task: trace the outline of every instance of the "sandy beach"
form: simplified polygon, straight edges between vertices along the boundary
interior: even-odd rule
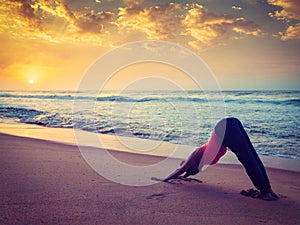
[[[271,202],[245,197],[239,194],[241,190],[253,187],[243,169],[240,165],[220,164],[211,167],[196,176],[202,183],[194,182],[159,183],[141,187],[127,186],[112,182],[97,174],[84,160],[76,146],[4,134],[0,134],[1,146],[1,190],[0,194],[1,204],[0,224],[7,224],[273,224],[300,224],[300,173],[291,171],[268,168],[267,169],[274,191],[280,195],[280,200]],[[148,164],[152,164],[160,160],[160,157],[141,155],[115,151],[113,154],[127,162],[138,161]]]

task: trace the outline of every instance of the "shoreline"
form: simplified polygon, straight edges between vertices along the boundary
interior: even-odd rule
[[[159,182],[144,186],[133,186],[116,183],[96,173],[85,161],[76,146],[43,140],[0,134],[1,182],[0,200],[1,204],[0,219],[0,224],[188,224],[238,224],[249,225],[261,223],[276,225],[282,224],[293,225],[299,224],[300,218],[300,173],[286,170],[267,168],[273,190],[280,196],[280,200],[270,202],[243,196],[238,193],[242,190],[253,187],[242,166],[231,164],[219,164],[212,166],[194,177],[203,183],[193,181],[189,182],[184,181],[171,183]],[[139,166],[155,164],[159,161],[160,157],[117,151],[110,152],[121,161]],[[110,170],[111,174],[118,173],[117,170]],[[102,152],[105,149],[97,149]]]
[[[196,147],[197,146],[179,145],[173,144],[168,142],[142,139],[138,138],[126,137],[102,134],[97,134],[85,131],[69,129],[67,128],[52,128],[29,124],[20,123],[7,119],[0,122],[0,133],[7,134],[20,137],[24,137],[54,142],[68,145],[101,148],[118,151],[133,153],[152,156],[177,158],[176,159],[185,160]],[[259,155],[265,166],[267,167],[299,172],[300,172],[300,160],[280,157],[276,156],[271,156]],[[229,149],[218,163],[223,164],[240,164],[235,155]],[[77,138],[79,137],[85,137],[83,138]]]

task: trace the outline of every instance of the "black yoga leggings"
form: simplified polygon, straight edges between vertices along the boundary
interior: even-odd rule
[[[271,189],[270,183],[263,164],[260,159],[253,146],[248,136],[241,123],[238,119],[234,118],[228,118],[222,120],[216,125],[215,130],[217,136],[218,136],[219,140],[223,140],[221,145],[228,147],[231,151],[235,153],[238,159],[242,164],[245,168],[248,175],[255,187],[263,193],[268,193]]]

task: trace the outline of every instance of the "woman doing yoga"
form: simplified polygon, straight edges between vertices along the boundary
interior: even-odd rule
[[[208,142],[195,150],[181,166],[181,167],[164,179],[166,181],[173,179],[184,179],[191,175],[194,175],[198,173],[204,165],[216,164],[221,157],[226,153],[227,147],[235,154],[244,167],[249,177],[254,185],[259,191],[251,189],[247,191],[242,191],[241,194],[265,200],[277,200],[278,196],[273,192],[266,172],[264,166],[254,148],[241,122],[235,118],[226,118],[217,123]],[[184,172],[185,174],[181,176]]]

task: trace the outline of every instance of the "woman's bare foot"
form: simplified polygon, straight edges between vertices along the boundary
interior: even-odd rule
[[[247,190],[243,190],[239,193],[245,196],[250,196],[248,197],[256,198],[268,201],[272,201],[280,199],[279,198],[271,189],[270,191],[266,193],[262,193],[257,190],[251,189]]]

